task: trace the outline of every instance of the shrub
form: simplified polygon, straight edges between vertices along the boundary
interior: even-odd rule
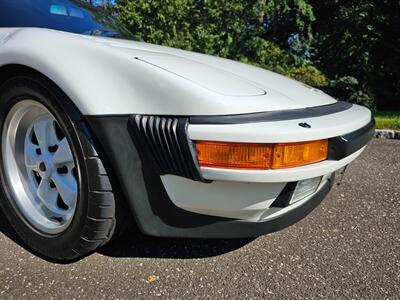
[[[302,82],[308,85],[319,88],[326,87],[329,83],[328,79],[317,69],[314,66],[310,65],[304,65],[306,66],[294,67],[290,68],[287,73],[287,76]]]

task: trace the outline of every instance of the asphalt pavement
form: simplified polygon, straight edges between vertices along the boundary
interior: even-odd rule
[[[302,221],[284,230],[251,240],[182,240],[153,238],[130,232],[91,256],[70,264],[56,264],[37,257],[26,250],[0,213],[0,299],[92,298],[99,299],[165,298],[178,299],[209,298],[213,299],[226,298],[230,299],[257,298],[297,298],[396,299],[400,299],[400,141],[386,140],[373,140],[360,158],[351,165],[341,185],[335,187],[321,205]]]

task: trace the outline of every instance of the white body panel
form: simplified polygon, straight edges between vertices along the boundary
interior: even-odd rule
[[[319,189],[331,174],[346,166],[354,160],[364,151],[364,147],[339,161],[330,160],[295,168],[262,171],[258,170],[242,170],[211,168],[201,168],[202,175],[206,179],[214,182],[210,184],[188,182],[187,180],[172,176],[164,176],[162,180],[171,200],[179,207],[190,211],[209,215],[247,220],[259,220],[261,216],[273,218],[297,207],[312,197],[312,195],[285,208],[268,208],[279,195],[286,183],[299,181],[323,176]],[[188,130],[190,138],[195,141],[199,140],[252,143],[274,143],[307,141],[330,138],[347,134],[365,126],[371,121],[371,112],[362,106],[354,105],[350,109],[337,113],[318,117],[280,121],[225,125],[204,125],[190,124]],[[298,125],[302,122],[307,122],[312,128],[304,128]]]
[[[294,182],[322,176],[323,178],[320,188],[330,175],[348,165],[364,151],[365,147],[338,161],[328,160],[300,167],[276,170],[241,170],[210,168],[200,168],[204,179],[214,181],[210,184],[195,182],[175,176],[163,176],[162,181],[169,196],[176,206],[189,211],[210,215],[224,217],[247,220],[260,220],[261,216],[273,218],[297,207],[312,197],[315,193],[285,208],[269,208],[288,182]],[[353,108],[343,112],[322,117],[288,121],[230,125],[189,125],[189,132],[191,140],[207,140],[241,142],[272,143],[314,140],[333,137],[354,131],[368,124],[371,119],[370,111],[360,106],[354,106]],[[303,128],[297,125],[301,120],[312,124],[312,128]]]
[[[335,103],[334,99],[320,91],[307,87],[301,83],[266,70],[221,58],[138,42],[79,35],[45,29],[28,28],[22,29],[8,29],[0,28],[0,67],[11,64],[19,64],[33,68],[50,78],[69,96],[83,114],[90,115],[125,114],[190,115],[225,115],[309,107]]]
[[[176,206],[189,211],[210,215],[250,220],[259,218],[266,208],[270,206],[285,186],[285,183],[274,184],[270,183],[236,183],[221,181],[215,181],[209,184],[194,181],[180,177],[170,175],[162,176],[162,180],[170,198]]]
[[[214,181],[210,184],[195,182],[173,176],[163,176],[162,180],[168,194],[175,205],[183,209],[208,215],[249,220],[259,220],[262,216],[275,217],[297,207],[312,197],[312,195],[285,208],[268,208],[279,195],[286,183],[298,181],[323,176],[322,184],[333,173],[346,166],[354,160],[364,151],[364,147],[339,161],[329,160],[300,167],[277,170],[241,170],[210,168],[200,168],[204,179]],[[228,125],[189,125],[189,137],[193,140],[206,140],[232,142],[270,143],[293,142],[324,139],[346,134],[367,125],[371,119],[371,113],[368,109],[355,105],[350,109],[337,113],[319,117],[281,121]],[[302,122],[307,122],[312,128],[305,128],[298,126]]]
[[[330,175],[324,176],[316,191],[312,194],[297,202],[285,208],[269,207],[276,199],[286,184],[282,182],[276,183],[242,183],[223,181],[215,181],[210,184],[196,182],[176,176],[167,175],[162,177],[162,181],[170,198],[176,206],[189,211],[202,214],[251,221],[265,221],[276,217],[301,205],[315,195],[323,185],[327,183]]]
[[[306,86],[296,81],[262,69],[221,58],[138,42],[79,35],[44,29],[0,29],[0,68],[12,64],[24,65],[41,72],[57,84],[69,97],[84,115],[121,115],[134,114],[192,116],[243,114],[248,113],[306,108],[336,103],[334,99],[320,91]],[[201,168],[203,177],[214,182],[207,184],[169,175],[162,176],[162,182],[173,203],[182,209],[208,215],[256,221],[275,217],[297,207],[309,199],[312,195],[285,208],[268,208],[287,183],[321,176],[323,185],[332,173],[345,166],[361,154],[364,148],[339,161],[326,161],[306,166],[283,170],[253,171]],[[331,138],[357,130],[370,122],[371,114],[368,109],[355,105],[350,109],[325,116],[293,120],[229,125],[189,125],[188,132],[191,140],[199,140],[258,143],[296,142]],[[312,128],[299,127],[299,122],[307,122]]]

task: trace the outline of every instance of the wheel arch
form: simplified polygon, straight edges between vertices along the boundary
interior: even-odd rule
[[[46,77],[47,79],[51,81],[49,78],[42,73],[38,71],[33,68],[23,65],[19,64],[5,64],[7,65],[0,66],[0,86],[2,85],[8,80],[14,77],[19,76],[30,75],[35,74]]]
[[[117,211],[117,218],[120,219],[129,218],[129,220],[123,220],[119,222],[116,231],[116,236],[122,233],[125,229],[131,225],[131,211],[127,206],[127,202],[124,198],[120,184],[115,178],[115,171],[112,165],[109,161],[109,157],[104,150],[102,145],[99,140],[99,137],[91,127],[86,117],[79,108],[64,90],[54,81],[43,73],[34,68],[21,64],[7,64],[0,67],[0,88],[10,79],[18,77],[28,77],[40,81],[41,78],[51,85],[50,90],[57,98],[61,97],[65,99],[65,103],[59,103],[75,125],[79,127],[79,129],[74,128],[78,137],[84,135],[87,141],[90,141],[90,144],[81,144],[82,152],[86,148],[94,149],[94,155],[100,155],[102,158],[102,162],[109,177],[115,195],[118,208]],[[92,164],[94,168],[98,165]]]
[[[55,88],[58,92],[63,94],[69,101],[68,105],[65,105],[65,109],[68,113],[70,117],[76,121],[82,118],[82,113],[68,94],[55,82],[50,78],[43,73],[34,68],[21,64],[7,64],[0,67],[0,87],[9,80],[15,77],[26,76],[33,77],[38,76],[44,79]]]

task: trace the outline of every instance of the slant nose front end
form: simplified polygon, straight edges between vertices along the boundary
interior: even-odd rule
[[[91,118],[91,124],[107,144],[121,145],[116,152],[115,147],[105,146],[109,151],[118,174],[136,216],[139,226],[145,233],[158,236],[230,238],[256,236],[283,228],[300,220],[316,207],[328,193],[333,183],[335,172],[343,168],[361,154],[374,132],[374,123],[369,110],[360,106],[342,102],[317,107],[284,111],[224,116],[195,116],[189,117],[134,115],[117,118]],[[133,156],[140,160],[140,164],[132,163]]]

